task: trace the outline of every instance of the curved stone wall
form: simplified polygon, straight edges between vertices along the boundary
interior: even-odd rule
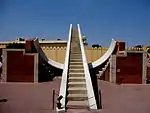
[[[43,46],[41,45],[42,50],[44,51],[47,57],[57,62],[64,63],[66,51],[66,46],[58,46],[60,47],[56,46]],[[109,48],[104,47],[100,48],[86,47],[85,46],[85,51],[88,63],[95,61],[105,53],[108,49]]]

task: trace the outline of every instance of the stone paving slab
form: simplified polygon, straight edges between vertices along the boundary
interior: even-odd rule
[[[112,84],[107,82],[99,81],[100,89],[101,87],[102,97],[102,109],[101,113],[150,113],[150,97],[149,99],[150,93],[150,85],[138,84],[119,85]]]
[[[59,90],[60,86],[60,79],[55,79],[54,81],[46,83],[34,84],[28,84],[24,83],[24,84],[19,83],[15,84],[10,83],[2,84],[0,82],[0,97],[3,98],[7,98],[8,102],[4,103],[0,103],[0,113],[56,113],[56,111],[52,109],[52,90],[53,88],[57,90]],[[150,97],[149,99],[150,93],[150,85],[135,85],[131,84],[125,85],[118,85],[112,84],[107,82],[99,81],[99,85],[101,89],[102,95],[102,110],[96,111],[82,110],[78,109],[80,110],[71,109],[73,110],[68,110],[68,113],[118,113],[150,113]]]

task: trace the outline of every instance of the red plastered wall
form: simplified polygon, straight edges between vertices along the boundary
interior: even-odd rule
[[[125,42],[119,42],[121,41],[117,42],[118,50],[119,51],[124,51],[125,49]]]
[[[31,50],[32,46],[31,48],[32,42],[33,41],[29,41],[27,40],[25,44],[25,50],[27,51],[31,51]]]
[[[7,81],[10,82],[33,82],[34,80],[34,55],[23,55],[23,52],[21,51],[7,51]]]
[[[142,83],[142,53],[128,53],[127,57],[117,57],[116,62],[116,83],[120,84],[121,83],[135,83],[139,84]]]

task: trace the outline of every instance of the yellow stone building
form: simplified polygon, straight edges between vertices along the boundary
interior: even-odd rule
[[[66,51],[67,41],[59,39],[57,40],[48,40],[42,39],[40,40],[39,40],[41,47],[45,53],[48,57],[49,58],[55,61],[62,63],[64,62],[65,58]],[[91,62],[96,60],[100,57],[106,52],[108,48],[106,47],[104,47],[94,48],[90,46],[85,46],[86,55],[88,63],[89,62]],[[0,48],[5,48],[7,44],[12,43],[20,43],[24,44],[25,43],[25,39],[19,38],[14,41],[0,42]]]

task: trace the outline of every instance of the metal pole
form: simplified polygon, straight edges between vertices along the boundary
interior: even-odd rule
[[[7,99],[0,99],[0,103],[3,102],[7,102]]]
[[[53,103],[52,107],[53,111],[54,109],[55,97],[55,90],[53,90],[53,96],[52,103]]]
[[[100,109],[102,109],[102,99],[101,94],[101,90],[99,90],[99,97],[100,105]]]

